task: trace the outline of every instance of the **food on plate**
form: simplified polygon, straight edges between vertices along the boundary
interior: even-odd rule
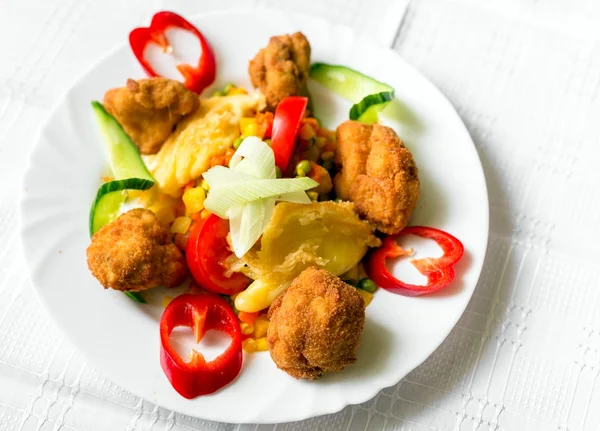
[[[264,107],[264,96],[256,94],[241,94],[223,97],[214,97],[207,99],[201,99],[199,108],[190,116],[180,123],[176,129],[167,139],[157,155],[146,158],[148,165],[162,192],[175,197],[181,196],[183,187],[191,181],[197,179],[212,166],[214,162],[224,163],[224,157],[233,146],[235,140],[240,137],[240,118],[253,116]]]
[[[161,317],[160,326],[160,338],[161,342],[160,357],[161,366],[174,389],[184,397],[190,399],[202,395],[213,393],[229,383],[236,378],[241,369],[243,359],[241,346],[242,336],[237,318],[227,301],[219,297],[211,295],[192,295],[188,294],[179,296],[169,303]],[[189,361],[185,361],[176,351],[169,337],[174,328],[183,326],[191,328],[196,338],[196,342],[200,342],[207,330],[218,330],[224,332],[231,337],[231,342],[224,352],[211,361],[207,361],[201,352],[193,350]]]
[[[447,286],[453,281],[455,274],[454,266],[463,256],[464,248],[461,242],[449,233],[430,227],[412,226],[405,229],[399,234],[387,236],[381,247],[372,253],[367,262],[367,272],[376,284],[390,291],[408,296],[417,296],[435,292]],[[397,244],[396,239],[402,235],[413,235],[432,240],[436,242],[445,254],[438,258],[431,258],[413,259],[411,262],[417,270],[427,277],[427,283],[423,285],[410,284],[398,279],[391,274],[385,264],[388,259],[411,255],[413,250],[405,250]]]
[[[322,63],[315,63],[311,65],[310,73],[310,77],[316,81],[354,103],[349,112],[349,119],[359,121],[366,124],[371,124],[379,120],[379,115],[389,104],[394,99],[395,91],[391,86],[376,80],[357,71],[341,65],[333,65]]]
[[[378,124],[368,125],[353,121],[346,121],[337,128],[337,149],[335,161],[342,168],[333,181],[337,196],[355,203],[357,212],[382,232],[389,234],[397,233],[407,226],[418,199],[420,190],[417,168],[411,153],[391,128]]]
[[[141,291],[157,286],[174,287],[180,284],[188,273],[184,258],[180,250],[171,242],[168,229],[160,224],[153,212],[139,208],[128,211],[95,233],[87,250],[88,265],[91,271],[104,287],[124,291]]]
[[[276,206],[269,223],[262,235],[259,247],[252,249],[240,259],[229,263],[231,271],[241,271],[255,281],[236,297],[235,304],[239,310],[251,312],[258,311],[268,307],[279,294],[287,288],[292,280],[308,267],[314,266],[325,269],[335,275],[341,275],[356,265],[364,256],[369,248],[378,246],[381,242],[374,234],[371,226],[360,220],[354,211],[354,204],[347,202],[338,203],[331,201],[302,204],[282,202]]]
[[[339,371],[356,361],[356,351],[359,345],[364,326],[365,316],[364,302],[357,289],[347,284],[326,270],[311,267],[306,269],[295,279],[285,293],[278,297],[269,310],[268,340],[271,357],[278,367],[293,377],[314,380],[324,373]]]
[[[191,273],[198,285],[207,291],[219,294],[233,295],[245,289],[250,281],[243,273],[227,274],[227,269],[222,263],[232,254],[227,243],[227,238],[230,229],[228,221],[212,214],[207,219],[198,223],[191,229],[189,238],[186,245],[186,259]]]
[[[148,75],[154,77],[159,75],[154,68],[146,58],[146,48],[151,44],[157,44],[165,53],[173,53],[174,49],[169,43],[166,34],[168,30],[177,29],[183,30],[193,34],[198,40],[201,51],[197,62],[194,66],[186,63],[177,64],[177,68],[184,78],[184,85],[192,91],[199,94],[214,81],[216,73],[216,62],[212,48],[202,33],[193,25],[178,14],[168,11],[160,11],[153,16],[150,28],[136,28],[130,33],[129,38],[130,45],[134,54]]]
[[[199,105],[198,97],[178,81],[158,77],[154,78],[137,80],[129,79],[125,87],[115,88],[107,91],[104,97],[104,107],[112,116],[116,118],[133,141],[139,147],[141,154],[153,154],[157,153],[165,141],[171,134],[175,126],[186,116],[194,112]]]
[[[390,292],[410,296],[434,292],[449,285],[455,277],[454,267],[464,252],[459,239],[431,227],[407,226],[420,194],[418,170],[410,151],[391,128],[378,123],[394,95],[393,87],[341,65],[310,64],[311,47],[303,33],[273,37],[249,64],[248,71],[255,90],[251,92],[230,83],[206,96],[200,95],[216,78],[216,59],[208,41],[192,24],[173,12],[158,12],[148,28],[133,29],[130,36],[131,49],[151,79],[127,80],[127,86],[107,91],[103,104],[91,102],[110,162],[111,176],[100,185],[90,211],[91,243],[86,251],[89,269],[103,287],[122,291],[139,303],[145,304],[144,289],[181,286],[186,292],[175,298],[163,297],[164,312],[160,324],[160,362],[166,377],[177,392],[187,399],[213,393],[234,381],[241,369],[244,354],[269,350],[275,365],[295,378],[312,380],[328,372],[338,371],[355,362],[366,316],[365,309],[378,295],[378,285]],[[183,83],[160,77],[144,55],[148,44],[156,44],[168,54],[175,52],[166,35],[173,27],[190,32],[197,38],[202,49],[197,64],[177,64]],[[415,235],[436,241],[445,253],[442,257],[413,260],[414,266],[428,278],[425,286],[404,283],[387,269],[386,260],[412,254],[395,243],[402,235]],[[187,361],[174,350],[169,337],[176,326],[189,326],[199,342],[208,329],[224,332],[233,339],[229,347],[212,362],[195,350]],[[311,105],[306,87],[309,76],[353,102],[348,122],[324,125],[311,114],[320,107]]]
[[[90,235],[96,233],[100,228],[114,220],[119,214],[120,209],[127,197],[127,190],[145,190],[151,188],[154,184],[154,180],[141,158],[136,146],[120,125],[104,108],[99,102],[93,102],[92,106],[104,138],[105,146],[108,150],[112,174],[115,179],[104,183],[98,191],[90,213]]]
[[[310,190],[322,195],[328,195],[333,188],[333,183],[329,171],[322,166],[314,162],[305,161],[299,163],[302,163],[307,162],[308,164],[301,165],[299,164],[297,166],[297,174],[301,176],[305,175],[319,183],[319,185]]]
[[[262,48],[253,59],[249,62],[248,71],[253,86],[259,89],[266,96],[268,110],[274,110],[286,96],[306,95],[306,88],[310,67],[311,46],[305,36],[299,32],[289,35],[273,36],[266,47]]]

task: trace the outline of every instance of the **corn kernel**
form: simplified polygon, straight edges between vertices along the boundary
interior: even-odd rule
[[[329,160],[333,159],[334,155],[335,154],[331,151],[326,151],[328,152],[323,152],[321,156],[322,160]]]
[[[170,232],[172,233],[176,233],[185,234],[188,230],[192,221],[191,218],[187,217],[183,216],[185,217],[177,217],[174,221],[170,228]]]
[[[227,94],[228,96],[235,95],[244,94],[248,94],[247,90],[241,87],[237,87],[230,89],[228,93]]]
[[[315,141],[315,144],[317,148],[322,149],[325,145],[327,141],[327,138],[320,136],[318,136]]]
[[[186,208],[186,214],[192,214],[204,210],[204,203],[206,196],[205,190],[201,187],[195,187],[189,189],[184,193],[182,198]]]
[[[304,124],[299,131],[299,137],[302,139],[307,141],[312,139],[316,137],[316,133],[313,127],[309,124]]]
[[[163,297],[162,302],[162,307],[165,308],[169,305],[169,303],[175,298],[171,296],[166,295],[168,296]]]
[[[256,352],[257,351],[257,347],[255,339],[249,338],[242,342],[242,348],[245,352],[250,353]]]
[[[254,326],[250,324],[243,322],[240,325],[240,327],[242,334],[247,335],[248,335],[252,334],[254,330]]]
[[[158,190],[159,189],[155,186],[147,190],[145,190],[141,192],[138,200],[139,204],[146,208],[149,208],[157,199],[159,194]]]
[[[209,210],[205,209],[203,209],[200,215],[202,219],[206,219],[212,214]]]
[[[265,351],[269,350],[268,343],[266,337],[262,337],[255,340],[255,347],[257,351]]]
[[[361,289],[356,289],[356,290],[363,298],[365,305],[365,307],[369,305],[371,302],[373,298],[373,294],[365,291]]]
[[[245,136],[258,136],[258,126],[257,122],[255,118],[241,118],[240,123],[240,130],[242,135]]]
[[[174,213],[172,209],[164,206],[156,206],[156,208],[150,208],[151,211],[154,212],[159,221],[163,224],[171,224],[175,219],[176,218]]]
[[[266,314],[262,314],[257,317],[257,318],[254,324],[254,331],[253,335],[255,339],[256,338],[264,337],[267,333],[268,328],[269,324],[269,320]]]
[[[319,196],[318,192],[312,191],[305,192],[312,201],[317,201]]]
[[[211,191],[210,190],[210,186],[207,181],[203,178],[200,183],[200,187],[205,190],[205,192]]]
[[[129,200],[130,199],[137,199],[141,197],[143,192],[142,190],[128,190],[127,192]]]

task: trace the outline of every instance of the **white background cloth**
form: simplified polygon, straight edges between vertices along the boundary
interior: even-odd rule
[[[600,315],[597,311],[600,298],[600,47],[600,3],[596,0],[405,0],[261,0],[177,0],[0,0],[0,430],[261,430],[517,430],[596,431],[600,429]],[[473,137],[485,169],[491,204],[491,228],[488,254],[479,285],[462,319],[441,347],[428,360],[396,386],[383,390],[374,400],[336,414],[292,424],[258,426],[218,424],[178,415],[143,401],[118,387],[88,365],[50,322],[33,295],[25,270],[18,239],[17,205],[21,179],[39,126],[56,100],[84,70],[115,45],[124,42],[131,28],[148,23],[154,11],[166,8],[189,14],[218,9],[269,6],[310,13],[350,26],[392,47],[442,89],[459,111]]]

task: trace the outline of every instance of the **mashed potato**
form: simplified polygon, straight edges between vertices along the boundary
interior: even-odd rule
[[[228,148],[232,147],[234,140],[240,136],[239,122],[242,117],[254,116],[256,112],[263,109],[266,104],[263,95],[256,93],[201,99],[199,109],[180,123],[156,155],[143,158],[157,182],[161,191],[174,197],[182,196],[182,187],[192,180],[199,178],[203,173],[211,167],[211,160],[215,157],[223,156]]]

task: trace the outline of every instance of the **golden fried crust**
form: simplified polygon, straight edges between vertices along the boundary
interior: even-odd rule
[[[109,90],[104,97],[104,106],[108,112],[116,118],[143,154],[153,154],[157,153],[178,122],[187,115],[193,112],[199,107],[199,101],[197,95],[189,90],[180,82],[160,77],[138,80],[129,79],[126,86]]]
[[[312,267],[303,271],[292,283],[285,293],[281,295],[274,301],[269,310],[270,322],[267,335],[271,357],[278,367],[293,377],[312,380],[320,377],[323,373],[339,371],[356,361],[356,353],[364,327],[365,313],[364,301],[355,288],[345,283],[337,277],[324,270]]]
[[[303,33],[298,32],[291,35],[285,35],[271,37],[269,44],[258,52],[254,59],[249,62],[248,72],[253,86],[260,89],[267,99],[267,106],[269,110],[273,110],[285,96],[306,95],[306,87],[310,66],[311,47]]]
[[[171,242],[168,230],[159,221],[151,211],[138,208],[121,215],[116,220],[100,229],[92,238],[92,242],[87,250],[87,256],[88,266],[92,273],[104,287],[124,291],[141,291],[157,286],[174,287],[180,284],[187,274],[185,259],[180,250]]]
[[[334,185],[337,196],[354,202],[357,213],[364,217],[380,231],[389,234],[398,233],[408,224],[410,217],[416,206],[420,191],[417,167],[410,152],[392,129],[378,124],[368,125],[353,121],[346,121],[337,128],[337,145],[336,162],[341,169],[334,179]]]

